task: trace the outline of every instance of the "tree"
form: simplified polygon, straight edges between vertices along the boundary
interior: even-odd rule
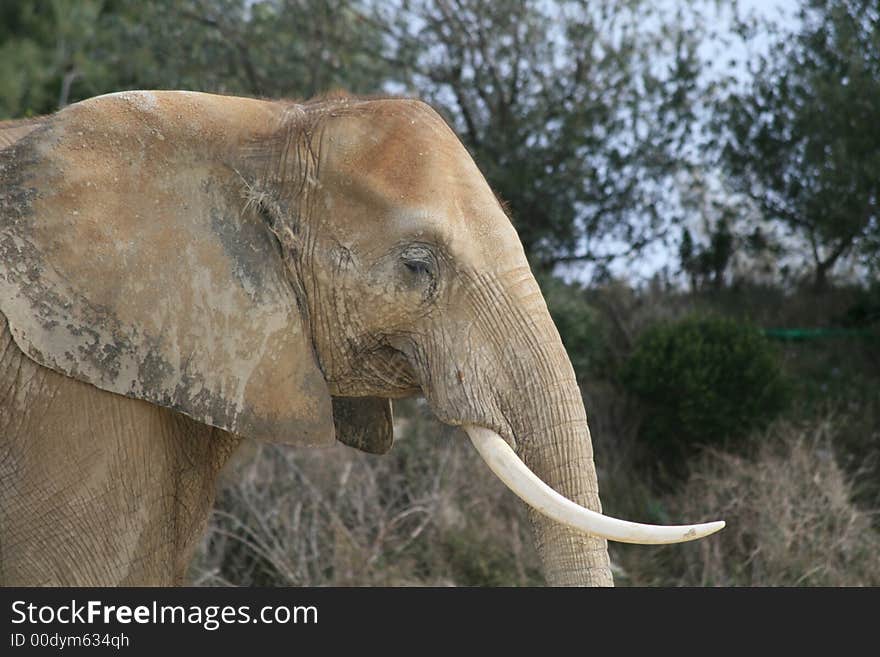
[[[767,217],[784,223],[789,229],[803,236],[811,246],[815,288],[823,289],[836,263],[847,254],[861,256],[866,264],[876,260],[880,218],[880,39],[880,10],[875,0],[808,0],[801,6],[799,32],[779,36],[766,56],[760,59],[745,90],[731,92],[720,102],[714,126],[722,142],[721,161],[735,188],[753,198]]]
[[[696,246],[689,230],[684,227],[679,248],[679,255],[682,271],[687,275],[691,285],[691,289],[695,291],[710,285],[716,291],[723,288],[725,275],[735,251],[735,237],[731,232],[726,221],[722,218],[711,230],[709,236],[709,244],[701,249]]]
[[[380,3],[367,0],[115,0],[35,0],[15,10],[2,9],[11,29],[0,28],[0,51],[13,54],[0,62],[0,112],[6,116],[50,112],[67,103],[104,92],[135,88],[176,88],[273,97],[307,97],[339,87],[359,94],[398,90],[426,98],[441,109],[456,127],[496,191],[506,201],[533,265],[550,272],[556,264],[589,261],[603,265],[619,255],[633,255],[669,228],[673,176],[681,174],[696,93],[698,29],[680,14],[662,13],[646,1],[529,0],[421,0]]]
[[[35,0],[27,3],[4,3],[0,9],[0,117],[39,114],[49,112],[68,103],[73,83],[83,78],[101,77],[106,63],[90,56],[89,50],[96,37],[100,15],[104,4],[102,0]]]
[[[25,3],[0,4],[0,118],[49,113],[69,103],[102,93],[134,88],[161,89],[173,88],[272,97],[307,97],[340,88],[363,93],[379,92],[388,74],[388,64],[375,54],[382,50],[383,36],[377,25],[364,18],[364,3],[341,0],[157,0],[149,3],[136,0],[35,0]]]
[[[339,88],[358,93],[376,93],[389,73],[386,63],[375,55],[382,47],[382,35],[377,26],[364,18],[365,5],[361,2],[348,0],[161,0],[150,3],[120,0],[126,11],[120,13],[118,50],[124,52],[134,44],[150,54],[142,59],[146,66],[128,65],[130,78],[141,80],[154,79],[161,86],[272,97],[305,98]]]
[[[691,125],[691,107],[696,89],[698,28],[687,25],[681,14],[667,17],[651,3],[565,0],[546,2],[455,0],[412,1],[380,14],[390,38],[392,58],[406,70],[405,88],[434,102],[455,126],[496,192],[506,201],[532,264],[547,271],[559,263],[589,261],[605,264],[616,255],[635,252],[662,233],[668,214],[669,178],[683,166],[682,150]]]

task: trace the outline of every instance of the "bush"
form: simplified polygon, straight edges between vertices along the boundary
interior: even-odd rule
[[[722,444],[766,426],[786,405],[788,390],[774,348],[760,332],[753,327],[722,318],[692,317],[676,323],[653,326],[641,335],[622,372],[623,385],[641,404],[644,414],[639,430],[639,439],[648,446],[655,457],[662,458],[673,474],[681,474],[682,461],[699,445]]]
[[[804,586],[880,586],[880,535],[872,526],[871,513],[853,505],[854,488],[834,456],[832,442],[837,432],[837,418],[826,418],[801,424],[777,422],[765,433],[753,459],[719,452],[708,452],[695,465],[693,474],[678,500],[676,510],[684,517],[718,517],[727,520],[727,528],[707,544],[682,551],[685,569],[680,582],[685,585]]]
[[[711,537],[683,545],[649,547],[614,544],[609,547],[620,573],[616,580],[617,585],[647,586],[880,586],[880,534],[871,522],[876,511],[859,508],[853,501],[856,488],[834,456],[839,430],[839,418],[830,416],[798,422],[779,420],[757,435],[747,456],[709,448],[693,461],[690,476],[682,488],[664,497],[662,503],[668,516],[692,521],[725,519],[727,527]]]

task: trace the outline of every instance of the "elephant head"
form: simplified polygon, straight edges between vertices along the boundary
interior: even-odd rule
[[[336,99],[297,104],[179,92],[122,92],[78,103],[36,125],[0,158],[0,308],[20,349],[40,364],[105,390],[175,409],[209,425],[254,438],[306,445],[328,445],[336,439],[369,452],[384,453],[392,444],[391,399],[421,394],[441,421],[464,428],[490,467],[531,506],[536,541],[550,584],[611,584],[605,539],[650,543],[686,541],[718,530],[724,523],[659,528],[602,517],[586,413],[573,371],[512,224],[463,145],[439,115],[421,101],[400,99]]]

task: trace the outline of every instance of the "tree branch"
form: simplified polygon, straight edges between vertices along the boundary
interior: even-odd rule
[[[176,13],[182,17],[216,29],[221,36],[233,46],[244,69],[252,93],[259,94],[263,93],[265,86],[261,77],[257,72],[250,55],[250,48],[239,32],[221,23],[218,19],[185,9],[177,8]]]

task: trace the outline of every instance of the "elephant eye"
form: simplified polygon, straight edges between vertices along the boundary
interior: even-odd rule
[[[415,260],[405,260],[403,264],[411,273],[418,275],[430,275],[431,271],[430,266],[427,262]]]
[[[437,269],[436,262],[433,252],[427,247],[419,245],[407,248],[401,255],[401,262],[412,286],[423,291],[423,297],[427,298],[433,295],[437,288],[436,273]]]

